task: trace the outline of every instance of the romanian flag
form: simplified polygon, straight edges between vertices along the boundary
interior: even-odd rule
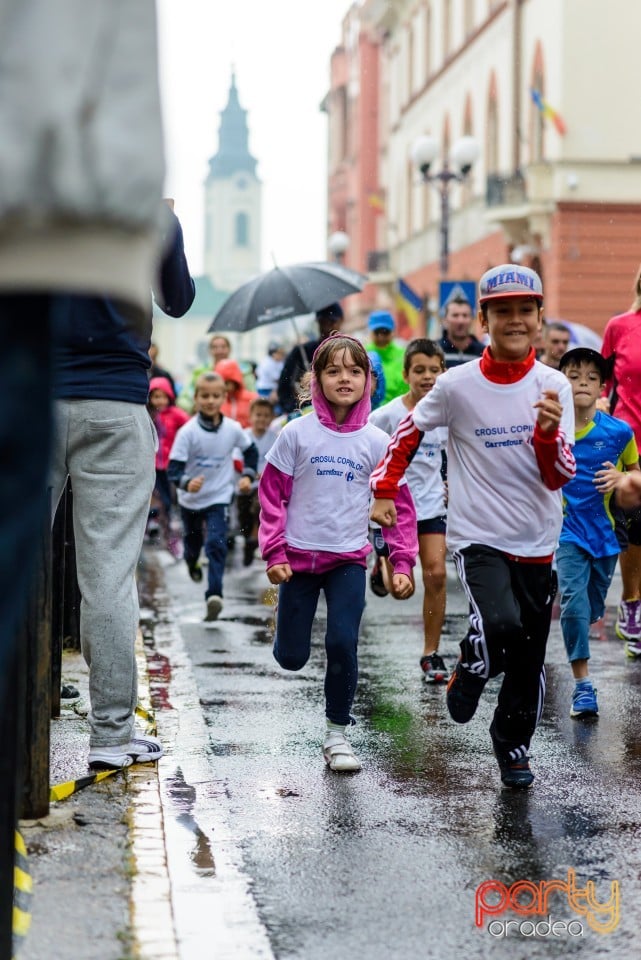
[[[530,90],[532,100],[544,118],[551,120],[559,134],[563,136],[567,131],[565,123],[560,114],[551,107],[549,103],[543,99],[540,92],[533,87]]]
[[[397,335],[405,339],[410,339],[419,335],[422,323],[423,300],[404,280],[399,279],[397,283],[396,301],[397,315]]]
[[[367,201],[368,205],[372,208],[375,214],[383,214],[385,211],[385,203],[383,197],[379,193],[373,192],[368,193]]]

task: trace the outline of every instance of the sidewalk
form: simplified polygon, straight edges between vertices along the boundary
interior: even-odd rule
[[[172,919],[157,766],[141,764],[114,774],[50,805],[49,817],[35,821],[21,821],[20,828],[28,852],[27,865],[33,881],[30,927],[18,954],[19,960],[49,960],[53,956],[74,956],[82,960],[123,960],[152,957],[156,960],[178,960]],[[61,717],[51,723],[51,786],[58,785],[90,775],[87,765],[89,727],[86,715],[88,700],[88,671],[81,653],[66,651],[63,656],[63,678],[77,686],[81,694],[79,703],[62,708]],[[150,709],[149,682],[146,652],[141,635],[138,642],[139,704]],[[149,953],[144,945],[154,943],[154,951]]]

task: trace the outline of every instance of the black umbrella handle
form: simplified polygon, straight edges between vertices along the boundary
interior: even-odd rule
[[[302,344],[299,341],[298,347],[301,358],[305,371],[309,371],[310,367],[310,363],[307,357],[307,355]]]

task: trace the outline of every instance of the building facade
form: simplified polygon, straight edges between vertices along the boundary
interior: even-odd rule
[[[625,102],[635,94],[631,68],[641,19],[641,6],[610,0],[605,17],[601,0],[362,0],[352,5],[343,23],[343,42],[332,58],[331,89],[326,101],[329,119],[328,231],[343,229],[351,238],[345,261],[355,269],[368,270],[374,282],[359,305],[361,311],[392,297],[394,279],[403,278],[426,302],[434,304],[440,279],[475,280],[488,267],[512,258],[542,272],[548,317],[579,322],[601,332],[610,315],[629,306],[633,280],[641,258],[637,237],[641,213],[641,143]],[[438,140],[440,154],[431,166],[432,174],[452,169],[453,146],[461,136],[477,139],[481,154],[464,182],[450,180],[444,209],[441,182],[425,182],[412,162],[412,145],[425,134]],[[355,118],[364,112],[369,122],[369,141],[361,141]],[[447,276],[442,275],[443,219],[450,247]],[[373,226],[368,224],[363,196],[376,212]],[[376,160],[375,184],[363,154]]]

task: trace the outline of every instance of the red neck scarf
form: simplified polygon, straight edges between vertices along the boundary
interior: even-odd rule
[[[535,349],[531,347],[527,357],[521,361],[497,361],[492,356],[489,345],[484,351],[481,358],[480,367],[481,371],[486,378],[492,382],[502,384],[507,384],[516,382],[523,378],[533,367],[536,357]]]

